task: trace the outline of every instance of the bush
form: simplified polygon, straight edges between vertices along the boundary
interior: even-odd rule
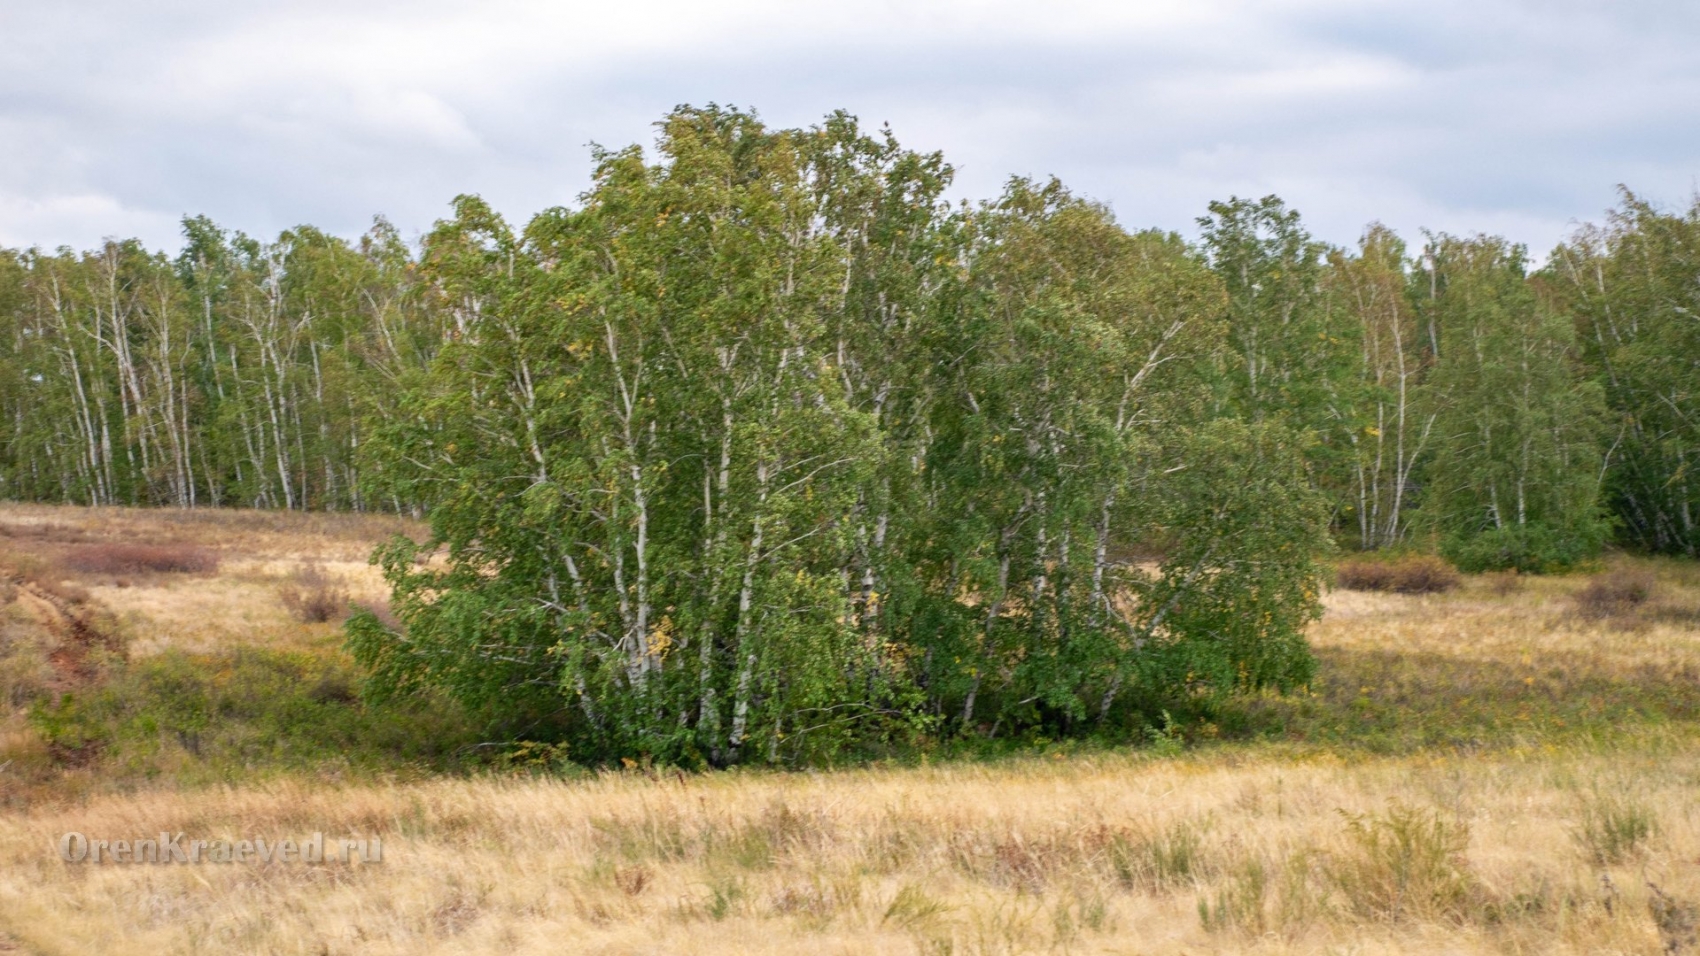
[[[205,574],[216,571],[219,563],[218,554],[208,549],[185,545],[150,545],[115,543],[102,543],[79,546],[69,551],[61,561],[65,568],[75,572],[97,574],[183,573]]]
[[[1459,586],[1461,579],[1457,571],[1442,559],[1432,556],[1423,555],[1403,558],[1394,561],[1358,560],[1343,562],[1336,571],[1336,586],[1346,590],[1387,592],[1405,594],[1423,594],[1449,591]]]
[[[1656,581],[1649,572],[1624,570],[1596,576],[1574,597],[1579,612],[1588,617],[1601,618],[1626,613],[1646,603],[1654,591]]]
[[[1606,540],[1607,525],[1589,524],[1580,530],[1568,531],[1533,525],[1490,530],[1474,534],[1449,536],[1442,544],[1441,554],[1462,570],[1469,573],[1512,570],[1524,573],[1550,573],[1568,570],[1598,555]]]
[[[345,618],[351,609],[349,595],[339,581],[328,575],[318,565],[303,565],[293,575],[291,581],[280,590],[280,598],[293,617],[305,623],[321,623]]]

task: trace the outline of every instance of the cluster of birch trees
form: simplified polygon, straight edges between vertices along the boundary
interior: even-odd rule
[[[640,753],[706,763],[816,758],[896,734],[1138,724],[1156,699],[1302,682],[1310,672],[1301,629],[1315,615],[1327,501],[1307,480],[1300,438],[1286,425],[1220,414],[1216,392],[1228,363],[1226,297],[1210,267],[1177,236],[1123,231],[1104,210],[1055,185],[1014,181],[998,200],[966,209],[942,201],[950,169],[838,115],[813,130],[768,130],[747,113],[683,109],[664,122],[658,163],[635,149],[605,154],[579,208],[547,211],[516,232],[480,201],[466,197],[426,241],[419,270],[457,320],[401,416],[367,438],[380,459],[400,463],[398,495],[427,501],[443,559],[421,566],[413,543],[399,542],[383,556],[404,634],[365,616],[353,622],[353,648],[383,690],[443,686],[474,706],[496,706],[516,737],[548,727],[586,757]],[[1133,543],[1152,545],[1148,562],[1125,560]]]
[[[1313,439],[1308,455],[1313,483],[1330,496],[1336,540],[1349,547],[1375,549],[1414,539],[1431,541],[1466,570],[1510,568],[1534,572],[1566,568],[1599,552],[1614,525],[1601,482],[1622,468],[1620,451],[1637,415],[1669,416],[1642,394],[1609,409],[1601,369],[1578,341],[1585,314],[1574,302],[1577,249],[1599,248],[1605,240],[1592,231],[1558,250],[1548,267],[1531,275],[1524,250],[1497,237],[1430,234],[1414,256],[1389,229],[1372,224],[1354,250],[1326,249],[1306,235],[1296,215],[1272,198],[1214,204],[1202,224],[1202,250],[1229,293],[1229,338],[1234,347],[1225,412],[1254,420],[1279,420]],[[1632,537],[1635,544],[1694,554],[1700,542],[1693,524],[1661,541]],[[1682,480],[1681,461],[1666,459],[1658,481]],[[1686,357],[1669,356],[1692,370],[1700,356],[1690,339]],[[1664,431],[1691,449],[1700,434]],[[1695,213],[1683,221],[1690,236],[1700,237]],[[1626,225],[1613,235],[1622,241],[1633,232]]]
[[[382,220],[355,245],[307,227],[284,233],[272,244],[226,233],[204,218],[185,219],[185,248],[175,260],[126,240],[87,253],[0,250],[0,412],[5,416],[0,448],[0,494],[15,499],[101,504],[327,509],[416,508],[420,503],[375,495],[383,465],[362,454],[360,445],[370,423],[392,417],[398,384],[422,373],[447,334],[432,292],[418,281],[413,253]]]
[[[1700,337],[1700,198],[1683,215],[1663,212],[1625,190],[1622,202],[1603,227],[1585,227],[1557,251],[1542,277],[1556,309],[1574,321],[1582,376],[1603,393],[1607,410],[1604,496],[1623,541],[1649,551],[1700,557]]]
[[[589,757],[638,753],[715,763],[813,758],[895,734],[1138,725],[1169,700],[1305,681],[1311,667],[1300,634],[1317,609],[1318,555],[1328,539],[1362,550],[1428,540],[1466,568],[1556,569],[1588,557],[1612,537],[1661,553],[1699,553],[1700,207],[1671,215],[1628,193],[1606,226],[1584,228],[1533,272],[1522,249],[1490,236],[1427,235],[1419,250],[1373,225],[1354,249],[1327,248],[1276,197],[1211,204],[1195,244],[1164,232],[1131,232],[1060,184],[1015,180],[992,202],[947,203],[951,167],[837,113],[811,129],[770,130],[748,112],[683,108],[663,120],[657,151],[598,152],[595,179],[577,207],[547,210],[517,230],[472,196],[412,248],[382,221],[355,243],[302,227],[266,243],[190,218],[176,259],[121,241],[92,252],[0,251],[0,494],[11,498],[107,504],[409,510],[430,515],[432,542],[398,542],[382,554],[403,629],[357,617],[351,644],[383,693],[438,686],[498,717],[514,736],[554,735]]]

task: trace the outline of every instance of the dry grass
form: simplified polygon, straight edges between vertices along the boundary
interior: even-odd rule
[[[146,792],[0,820],[0,924],[43,952],[447,953],[640,952],[692,953],[1405,952],[1654,953],[1661,943],[1641,876],[1644,871],[1678,904],[1700,898],[1700,880],[1689,863],[1700,851],[1690,782],[1700,770],[1695,754],[1620,757],[1564,752],[1472,759],[1321,760],[1297,764],[1233,752],[1165,762],[1111,755],[826,774],[606,775],[575,781],[521,778],[335,788],[308,781],[209,793]],[[200,837],[382,837],[384,862],[372,865],[65,866],[53,856],[54,841],[67,830],[115,838],[164,830]],[[1658,829],[1631,863],[1602,868],[1571,836],[1585,818],[1587,793],[1632,774]]]
[[[381,606],[388,594],[380,575],[367,561],[375,545],[397,533],[422,539],[426,531],[420,523],[390,515],[308,514],[255,511],[100,508],[0,503],[0,566],[29,567],[37,584],[89,600],[109,609],[124,631],[132,654],[145,656],[170,648],[202,653],[237,643],[276,647],[318,647],[339,642],[337,613],[318,621],[300,621],[279,603],[280,591],[291,587],[304,562],[310,563],[358,603]],[[76,553],[133,546],[134,542],[154,542],[158,547],[212,555],[219,563],[213,576],[76,570],[67,559]]]
[[[205,790],[165,779],[102,789],[97,766],[61,769],[62,783],[0,819],[0,929],[36,953],[803,953],[1652,953],[1691,946],[1700,898],[1700,815],[1694,800],[1700,753],[1700,568],[1675,562],[1621,561],[1609,571],[1650,576],[1649,597],[1624,614],[1577,614],[1587,578],[1473,578],[1442,594],[1334,591],[1311,635],[1322,669],[1305,693],[1251,703],[1242,728],[1182,727],[1186,739],[1233,738],[1179,755],[1061,745],[1019,759],[797,773],[734,772],[700,775],[635,770],[564,778],[520,772],[473,779],[382,780],[330,769]],[[221,573],[190,585],[164,576],[126,588],[89,581],[94,600],[122,608],[143,647],[332,642],[332,626],[294,621],[277,597],[306,561],[379,607],[382,590],[360,558],[395,525],[346,519],[266,516],[188,522],[177,540],[219,550]],[[369,865],[65,866],[53,842],[69,829],[109,839],[179,831],[196,839],[382,836],[385,861]],[[158,515],[24,510],[79,545],[129,533]],[[1,786],[23,766],[51,767],[51,756],[16,723],[0,727]],[[0,543],[53,560],[50,536],[11,535]]]
[[[1475,579],[1447,594],[1410,596],[1336,590],[1325,597],[1327,613],[1309,632],[1321,671],[1307,692],[1253,703],[1253,725],[1266,735],[1380,753],[1407,753],[1437,747],[1467,750],[1589,741],[1599,746],[1627,744],[1649,727],[1700,724],[1700,566],[1674,561],[1625,562],[1623,566],[1653,574],[1660,597],[1632,617],[1595,618],[1575,613],[1575,594],[1589,584],[1585,577],[1526,576],[1520,589],[1501,594],[1494,581]]]
[[[1520,592],[1527,584],[1527,577],[1514,570],[1505,570],[1486,573],[1480,576],[1481,583],[1484,589],[1495,596],[1504,597]]]
[[[398,516],[343,513],[305,513],[232,509],[214,510],[139,509],[119,507],[88,507],[0,502],[0,537],[21,548],[33,542],[145,541],[197,545],[228,553],[232,551],[252,557],[291,558],[315,554],[326,560],[364,562],[374,544],[394,534],[422,535],[422,523]]]
[[[280,600],[294,618],[304,623],[340,622],[347,617],[350,607],[349,593],[338,578],[331,576],[317,563],[303,563],[279,591]]]

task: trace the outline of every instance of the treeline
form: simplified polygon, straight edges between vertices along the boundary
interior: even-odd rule
[[[1192,255],[1208,264],[1224,294],[1229,351],[1215,399],[1219,413],[1256,421],[1275,418],[1312,436],[1312,481],[1330,495],[1335,538],[1348,547],[1374,549],[1430,531],[1451,536],[1453,553],[1470,564],[1505,563],[1532,548],[1560,555],[1583,554],[1608,536],[1650,552],[1700,555],[1700,485],[1694,472],[1700,426],[1700,203],[1681,214],[1662,212],[1629,192],[1604,226],[1584,226],[1530,275],[1524,251],[1494,237],[1433,235],[1414,252],[1383,226],[1372,225],[1354,250],[1313,242],[1295,213],[1274,198],[1213,204]],[[384,220],[354,243],[303,226],[264,243],[197,217],[185,220],[185,247],[175,260],[126,240],[89,252],[0,249],[0,495],[11,499],[102,504],[420,511],[430,501],[416,485],[404,496],[385,459],[361,451],[363,435],[408,414],[398,399],[477,313],[436,276],[421,271],[443,234],[410,249]]]
[[[951,167],[837,113],[813,129],[770,130],[749,114],[710,107],[667,116],[654,160],[636,148],[604,153],[578,207],[543,211],[518,231],[470,196],[413,249],[382,222],[355,244],[303,227],[266,244],[192,218],[176,260],[121,242],[87,254],[0,254],[1,488],[7,497],[97,503],[419,510],[430,514],[438,560],[401,541],[384,556],[402,631],[357,617],[352,645],[382,692],[438,686],[496,715],[513,736],[558,737],[587,757],[640,753],[708,762],[807,757],[894,733],[1138,725],[1168,702],[1308,679],[1302,627],[1317,611],[1318,555],[1328,533],[1352,549],[1430,540],[1465,568],[1561,569],[1593,554],[1612,536],[1645,550],[1696,555],[1700,432],[1700,206],[1675,216],[1628,195],[1606,226],[1581,230],[1532,273],[1523,250],[1495,237],[1430,235],[1417,251],[1377,225],[1352,250],[1325,247],[1278,198],[1212,204],[1196,245],[1157,231],[1131,233],[1059,184],[1014,180],[994,202],[946,203]]]
[[[0,495],[13,499],[98,504],[352,510],[417,508],[421,503],[386,495],[381,464],[360,451],[365,431],[402,413],[394,399],[450,336],[452,310],[419,277],[415,255],[382,220],[355,245],[304,226],[267,243],[223,231],[204,218],[185,219],[185,249],[173,260],[130,239],[87,253],[0,250],[0,406],[5,422],[0,454]]]

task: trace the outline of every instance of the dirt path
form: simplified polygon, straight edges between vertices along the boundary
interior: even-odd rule
[[[85,605],[74,605],[30,582],[16,584],[15,600],[29,612],[52,638],[54,645],[47,656],[55,674],[53,690],[60,693],[85,685],[98,675],[98,652],[117,652],[120,648],[115,637],[100,630],[94,622],[95,610]]]

